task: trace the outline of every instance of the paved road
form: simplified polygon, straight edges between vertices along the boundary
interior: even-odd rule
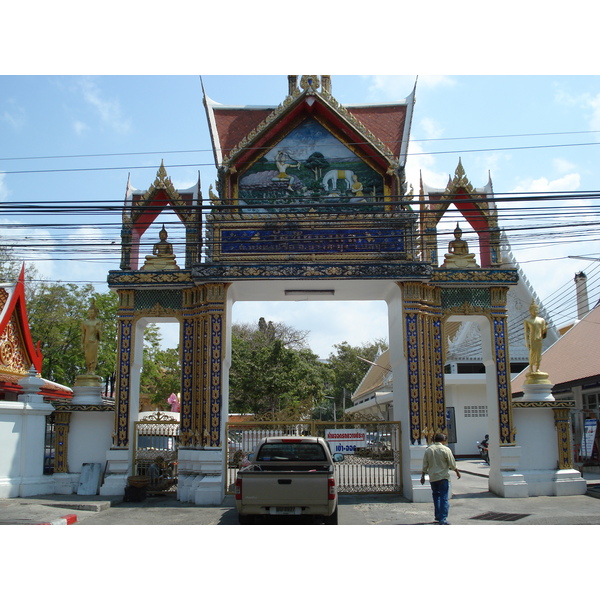
[[[60,521],[66,515],[76,515],[75,525],[234,525],[238,523],[233,498],[228,496],[220,507],[202,507],[181,503],[172,496],[149,496],[143,503],[124,503],[122,497],[74,496],[0,499],[0,524],[67,524]],[[578,525],[600,524],[600,494],[562,497],[543,497],[516,499],[500,498],[488,492],[487,469],[483,462],[471,461],[458,464],[464,474],[460,481],[452,474],[452,491],[450,520],[453,525],[547,525],[551,524]],[[354,495],[340,497],[339,525],[422,525],[433,524],[432,503],[411,503],[396,495]],[[282,523],[286,524],[291,521],[271,521],[263,524]]]

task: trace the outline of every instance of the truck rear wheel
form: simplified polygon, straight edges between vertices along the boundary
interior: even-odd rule
[[[338,508],[336,505],[336,508],[334,512],[330,515],[329,516],[324,518],[324,523],[327,525],[338,525]]]
[[[254,523],[255,519],[254,515],[245,515],[239,514],[238,516],[239,524],[244,525],[249,525]]]

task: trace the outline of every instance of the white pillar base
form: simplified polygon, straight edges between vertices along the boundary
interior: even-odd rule
[[[427,446],[424,439],[420,445],[415,444],[410,446],[409,451],[410,454],[409,461],[410,478],[408,488],[408,490],[405,482],[403,489],[403,496],[415,503],[428,503],[432,502],[431,488],[427,476],[424,486],[420,482],[422,470],[423,458]]]
[[[178,499],[183,502],[188,502],[202,506],[218,506],[223,502],[225,494],[224,487],[224,454],[222,449],[180,449],[178,453]]]
[[[63,473],[54,473],[53,477],[54,483],[54,494],[63,495],[68,495],[76,493],[79,478],[79,474]]]
[[[501,497],[512,498],[524,498],[529,496],[529,490],[527,482],[522,474],[518,471],[521,453],[521,446],[501,446],[495,450],[491,456],[491,462],[489,474],[489,491]]]
[[[555,475],[553,480],[554,486],[554,495],[558,496],[577,495],[582,495],[587,493],[587,481],[583,478],[578,470],[572,469],[563,469],[555,472]]]
[[[113,496],[124,495],[125,489],[127,485],[127,478],[130,472],[129,461],[129,449],[109,449],[106,454],[107,465],[105,478],[100,487],[99,496]]]
[[[23,477],[20,482],[19,489],[19,497],[27,497],[54,493],[54,484],[52,476],[40,476],[38,477]]]

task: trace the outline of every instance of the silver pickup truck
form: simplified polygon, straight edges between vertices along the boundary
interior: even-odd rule
[[[261,440],[255,449],[250,465],[239,470],[235,486],[236,505],[240,524],[251,524],[258,515],[287,516],[302,516],[323,517],[325,524],[338,524],[338,497],[334,474],[334,463],[344,459],[343,454],[332,454],[324,439],[316,437],[269,437]]]

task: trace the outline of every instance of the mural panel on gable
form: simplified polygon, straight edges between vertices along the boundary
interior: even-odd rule
[[[368,204],[381,201],[383,196],[383,178],[314,119],[307,119],[245,171],[239,181],[239,202],[249,206],[248,211],[257,212],[304,211],[309,210],[328,212],[347,212],[377,210]],[[290,204],[300,204],[300,207],[286,208]],[[326,203],[325,207],[315,206]]]

